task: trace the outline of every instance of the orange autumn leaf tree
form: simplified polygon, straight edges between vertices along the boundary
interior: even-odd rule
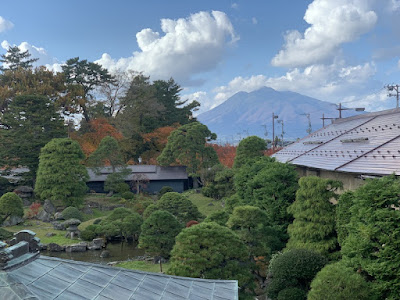
[[[89,131],[80,136],[77,132],[71,133],[70,137],[75,140],[79,143],[84,153],[87,157],[96,150],[100,143],[103,138],[107,136],[111,136],[117,140],[122,140],[123,136],[114,126],[109,123],[107,119],[103,118],[97,118],[99,119],[94,119],[89,122]]]
[[[236,150],[237,146],[235,146],[228,144],[223,145],[213,144],[208,144],[212,147],[213,147],[217,154],[219,160],[221,164],[227,167],[232,168],[236,154]]]
[[[180,126],[177,122],[170,126],[161,127],[156,129],[152,132],[148,133],[142,135],[143,141],[148,149],[148,150],[143,153],[141,157],[142,157],[143,163],[152,164],[157,164],[157,158],[165,147],[168,141],[168,136],[176,129]]]

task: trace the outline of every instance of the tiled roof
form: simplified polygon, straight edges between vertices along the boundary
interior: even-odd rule
[[[0,272],[0,291],[1,299],[55,299],[59,300],[66,299],[82,300],[86,299],[107,300],[113,299],[118,300],[133,299],[142,300],[176,300],[185,299],[202,300],[206,299],[225,300],[233,300],[238,299],[238,285],[236,280],[211,280],[171,276],[161,274],[144,272],[61,259],[43,256],[39,256],[37,259],[10,271]]]
[[[338,119],[333,123],[286,147],[273,155],[277,160],[283,162],[289,162],[297,165],[326,170],[367,174],[386,175],[394,173],[400,176],[400,109],[394,109],[375,113],[371,113],[343,119]]]
[[[128,166],[132,173],[126,177],[126,180],[133,180],[134,175],[139,175],[143,177],[148,180],[154,181],[155,180],[162,180],[189,179],[186,171],[186,167],[182,166],[173,166],[165,167],[153,165],[135,165],[133,166]],[[89,182],[98,181],[105,181],[108,174],[112,173],[111,167],[105,167],[101,168],[99,173],[97,173],[92,169],[88,169],[89,177],[90,177]]]

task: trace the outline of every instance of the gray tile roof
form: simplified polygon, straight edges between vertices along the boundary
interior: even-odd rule
[[[233,300],[238,299],[238,283],[234,280],[211,280],[181,277],[125,269],[67,260],[43,256],[39,256],[36,260],[22,266],[6,272],[0,272],[0,299],[70,299],[123,300],[127,299],[144,300],[200,299]]]
[[[274,156],[278,161],[285,162],[289,162],[298,165],[327,170],[366,174],[386,175],[394,173],[400,176],[400,109],[394,109],[385,111],[360,115],[358,116],[337,120],[332,124],[321,129],[277,152]]]
[[[182,166],[175,166],[165,167],[153,165],[134,165],[127,168],[131,170],[131,174],[126,177],[126,181],[131,181],[135,175],[140,175],[147,179],[153,181],[158,180],[162,180],[189,179],[186,171],[186,167]],[[89,182],[98,181],[105,181],[108,174],[112,173],[111,167],[105,167],[100,169],[100,173],[96,173],[94,169],[88,169],[89,177]]]

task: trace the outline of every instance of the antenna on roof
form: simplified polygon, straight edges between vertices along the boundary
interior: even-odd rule
[[[323,122],[323,127],[325,127],[325,120],[330,119],[331,120],[336,118],[325,117],[323,112],[322,118],[321,118]]]
[[[392,97],[396,96],[396,108],[399,108],[399,85],[395,84],[397,85],[386,85],[385,87],[388,91],[389,92],[387,96],[390,97]],[[391,94],[390,92],[392,92],[395,91],[395,94]]]
[[[337,109],[339,112],[339,119],[342,118],[342,111],[344,110],[348,110],[363,111],[366,109],[364,108],[343,108],[340,102]]]

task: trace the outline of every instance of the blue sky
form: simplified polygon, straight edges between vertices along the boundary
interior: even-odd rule
[[[262,0],[244,1],[156,1],[152,0],[144,1],[30,1],[19,1],[9,1],[0,7],[0,53],[5,53],[9,45],[16,45],[40,58],[39,63],[53,70],[60,70],[61,64],[73,56],[100,63],[112,72],[134,70],[150,75],[152,79],[167,79],[172,76],[184,89],[182,96],[200,101],[204,111],[216,106],[238,91],[250,92],[266,85],[277,90],[288,90],[335,103],[344,102],[351,107],[363,106],[372,111],[395,107],[395,99],[387,97],[384,84],[400,84],[400,0],[291,0],[269,1]]]

